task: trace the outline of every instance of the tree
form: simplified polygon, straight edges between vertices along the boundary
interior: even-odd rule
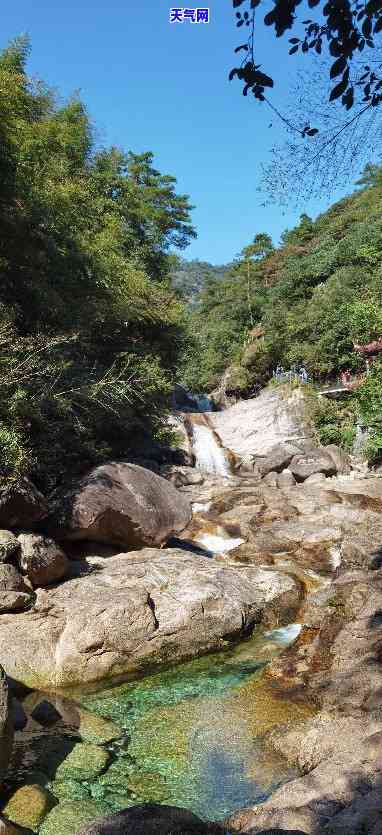
[[[233,8],[246,7],[236,12],[237,26],[248,28],[248,39],[236,48],[235,53],[245,53],[241,64],[230,71],[230,79],[237,78],[243,83],[243,94],[252,93],[256,99],[267,104],[282,121],[290,137],[280,158],[280,149],[276,148],[273,155],[276,161],[273,177],[270,165],[266,171],[266,190],[273,196],[282,190],[284,198],[296,193],[296,186],[302,197],[311,191],[311,180],[319,193],[333,189],[341,175],[341,182],[349,178],[357,161],[359,167],[367,162],[366,147],[373,149],[373,134],[379,145],[379,118],[374,132],[375,115],[382,100],[382,47],[380,34],[382,30],[382,4],[377,0],[307,0],[314,18],[306,17],[306,7],[300,12],[301,0],[277,0],[268,12],[265,0],[233,0]],[[274,106],[268,94],[274,85],[273,78],[256,61],[256,39],[261,31],[261,16],[263,25],[274,28],[276,38],[291,33],[288,44],[290,56],[299,52],[314,57],[313,66],[304,85],[307,95],[302,95],[301,82],[289,94],[289,104],[282,113]],[[324,182],[325,167],[329,174]],[[330,107],[325,108],[325,99]]]

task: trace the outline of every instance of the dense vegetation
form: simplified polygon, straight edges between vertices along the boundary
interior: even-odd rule
[[[332,206],[315,221],[303,214],[297,227],[284,233],[280,247],[274,249],[267,235],[258,235],[250,246],[245,248],[229,274],[223,279],[209,278],[201,292],[198,303],[190,314],[189,332],[194,343],[185,356],[184,379],[192,388],[212,390],[228,365],[227,386],[239,393],[247,394],[268,381],[278,363],[287,368],[292,364],[304,364],[314,381],[320,383],[336,379],[344,368],[356,373],[364,369],[363,359],[354,351],[354,342],[363,343],[382,336],[382,169],[369,165],[356,193]],[[377,364],[366,385],[345,406],[328,406],[325,415],[322,409],[317,419],[322,437],[350,445],[358,415],[373,429],[371,443],[373,455],[382,450],[382,430],[377,427],[382,408],[381,373]]]
[[[203,288],[207,280],[212,277],[218,279],[224,277],[230,270],[232,265],[226,265],[218,266],[196,259],[189,261],[182,258],[177,258],[171,272],[171,279],[172,285],[183,300],[192,305],[197,302],[199,294]]]
[[[0,329],[0,448],[1,476],[8,479],[22,473],[30,474],[44,490],[54,486],[62,477],[111,456],[121,456],[137,448],[138,438],[163,438],[165,409],[184,336],[184,308],[171,287],[169,272],[172,263],[169,247],[184,248],[195,233],[190,223],[188,197],[175,194],[175,179],[155,171],[151,152],[139,155],[97,147],[87,111],[78,97],[62,104],[43,83],[29,80],[26,70],[28,43],[18,39],[0,55],[0,262],[1,284]]]

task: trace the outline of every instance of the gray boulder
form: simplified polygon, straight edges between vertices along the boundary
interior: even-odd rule
[[[297,481],[301,482],[306,480],[310,476],[317,473],[322,473],[326,476],[331,476],[336,474],[337,469],[333,459],[324,449],[312,449],[310,452],[294,456],[291,461],[289,468]]]
[[[177,807],[149,803],[128,808],[120,812],[98,820],[82,829],[78,835],[222,835],[226,830],[217,824],[208,823],[200,820],[191,811]]]
[[[42,587],[58,581],[68,575],[70,566],[69,560],[63,551],[52,539],[34,534],[20,534],[18,540],[20,547],[20,553],[18,557],[18,565],[22,573],[26,575],[30,581],[33,587]]]
[[[349,455],[343,450],[334,444],[330,444],[322,448],[330,455],[333,460],[338,474],[349,474],[351,470],[351,464]]]
[[[256,456],[254,460],[263,476],[265,476],[271,472],[279,473],[287,467],[299,451],[297,446],[290,444],[284,444],[280,443],[273,446],[264,457]]]
[[[25,477],[13,483],[0,487],[0,526],[5,528],[22,527],[29,527],[47,515],[48,511],[47,501],[37,488],[33,484],[30,480]]]
[[[0,563],[0,614],[9,612],[22,610],[28,606],[31,600],[31,590],[25,583],[22,577],[14,566],[9,564]]]
[[[16,536],[11,532],[7,530],[0,530],[0,562],[6,562],[11,559],[16,553],[19,549],[19,543]]]
[[[67,538],[73,540],[91,540],[133,548],[144,545],[161,545],[171,536],[181,532],[187,525],[191,517],[191,505],[189,500],[165,479],[142,467],[126,463],[118,463],[114,462],[98,467],[69,491],[57,498],[54,513],[49,522],[50,530],[59,538]]]
[[[262,621],[272,625],[290,620],[300,604],[300,586],[292,577],[277,570],[269,570],[256,566],[227,566],[178,549],[145,549],[107,558],[95,557],[73,563],[72,572],[77,568],[78,576],[56,586],[37,590],[35,603],[31,612],[1,616],[0,621],[0,661],[12,677],[39,690],[84,684],[120,675],[193,657],[225,646],[228,639],[235,640]]]
[[[8,765],[12,749],[13,739],[13,725],[11,711],[11,705],[10,694],[7,680],[3,669],[0,666],[0,785],[4,778]]]

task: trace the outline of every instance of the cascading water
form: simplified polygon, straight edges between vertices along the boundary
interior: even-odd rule
[[[214,432],[206,422],[200,422],[196,420],[192,422],[192,448],[195,458],[195,465],[200,471],[211,474],[221,475],[227,477],[231,474],[231,467],[227,453],[222,446],[219,445],[218,440]]]

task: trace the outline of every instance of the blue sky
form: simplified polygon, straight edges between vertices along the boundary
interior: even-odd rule
[[[283,136],[283,129],[262,105],[242,96],[239,82],[228,83],[228,72],[235,62],[233,51],[243,31],[235,28],[231,0],[210,0],[211,24],[169,24],[169,8],[176,4],[161,0],[75,0],[16,0],[3,4],[1,19],[2,44],[23,31],[31,35],[32,49],[29,72],[45,79],[64,96],[79,90],[97,127],[98,141],[138,152],[153,150],[156,167],[177,177],[179,191],[189,194],[194,205],[193,220],[199,236],[184,253],[187,258],[197,258],[218,264],[230,261],[258,232],[267,231],[277,241],[284,228],[292,226],[303,209],[314,215],[325,208],[328,201],[282,211],[278,206],[263,207],[264,196],[258,192],[262,163],[267,161],[270,148]],[[269,32],[258,46],[264,70],[271,69],[279,85],[272,101],[281,106],[299,59],[288,57],[286,38],[278,41]],[[189,7],[205,4],[190,2]]]

